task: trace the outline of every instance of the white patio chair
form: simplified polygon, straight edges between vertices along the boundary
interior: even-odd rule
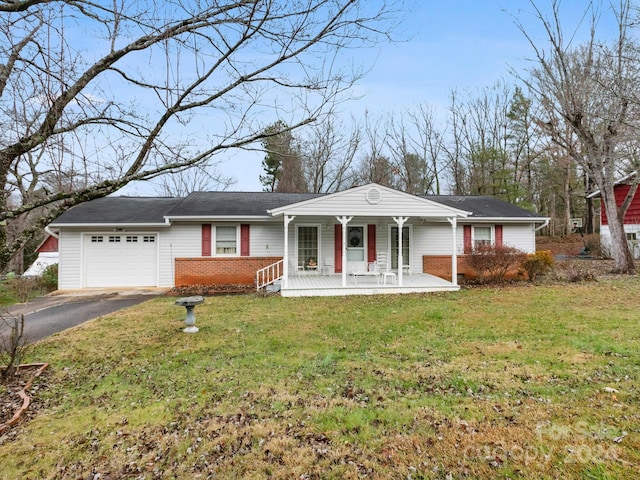
[[[321,271],[323,275],[327,275],[332,274],[335,272],[333,261],[333,258],[327,257],[326,257],[323,262]]]
[[[388,256],[386,252],[378,252],[377,257],[376,264],[378,269],[381,276],[380,279],[383,284],[387,285],[387,279],[390,279],[393,284],[396,284],[396,276],[395,272],[390,271],[390,266],[388,260]]]
[[[303,271],[304,273],[304,261],[300,261],[296,266],[296,264],[292,259],[289,263],[290,276],[291,275],[300,275]]]

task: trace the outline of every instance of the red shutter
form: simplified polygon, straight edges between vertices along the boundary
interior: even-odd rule
[[[342,273],[342,224],[336,224],[334,230],[334,255],[335,273]]]
[[[211,256],[211,224],[202,224],[202,256]]]
[[[376,224],[368,224],[368,262],[376,262]]]
[[[471,225],[464,225],[463,228],[464,242],[463,240],[464,249],[464,253],[467,254],[473,253],[472,252],[471,227]]]
[[[501,225],[495,225],[495,246],[500,248],[503,244],[503,226]]]
[[[241,231],[240,238],[241,236],[241,241],[240,256],[250,256],[250,224],[241,224]]]

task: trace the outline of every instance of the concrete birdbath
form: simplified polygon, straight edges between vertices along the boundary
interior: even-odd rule
[[[187,327],[183,329],[183,332],[190,333],[195,333],[199,331],[199,328],[195,326],[196,320],[194,310],[195,306],[204,302],[204,298],[201,296],[192,296],[190,297],[185,297],[177,299],[175,302],[176,305],[183,306],[186,308],[186,317],[185,322]]]

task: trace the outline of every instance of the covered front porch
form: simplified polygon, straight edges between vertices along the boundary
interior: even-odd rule
[[[456,270],[457,260],[457,219],[467,217],[467,212],[377,185],[369,185],[267,211],[273,216],[281,216],[283,220],[284,242],[280,289],[283,296],[321,296],[399,293],[416,293],[458,290]],[[430,245],[451,257],[451,282],[423,272],[421,257],[429,251]]]
[[[281,286],[281,295],[285,297],[326,296],[360,295],[423,293],[446,291],[457,291],[461,287],[439,277],[423,273],[413,273],[409,275],[404,275],[402,285],[390,282],[384,283],[382,278],[378,276],[359,276],[347,275],[347,286],[343,285],[342,274],[307,273],[309,274],[289,275],[286,287]]]

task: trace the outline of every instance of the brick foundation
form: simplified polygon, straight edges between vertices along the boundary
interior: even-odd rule
[[[437,276],[448,281],[452,281],[451,263],[451,256],[441,255],[425,255],[423,258],[423,272]],[[458,276],[463,276],[467,279],[475,279],[477,275],[474,269],[469,266],[468,261],[468,257],[460,254],[457,258],[457,272]],[[517,269],[509,272],[504,276],[508,279],[514,279],[523,278],[520,272]]]
[[[423,272],[442,278],[448,281],[452,281],[452,261],[451,256],[445,255],[425,255],[423,258]],[[463,275],[468,278],[475,278],[476,276],[475,271],[468,266],[467,259],[465,256],[457,256],[457,271],[458,275]]]
[[[200,258],[175,258],[175,286],[196,285],[211,285],[215,284],[222,285],[255,285],[256,271],[283,259],[279,257],[236,257],[228,258],[204,257]]]

